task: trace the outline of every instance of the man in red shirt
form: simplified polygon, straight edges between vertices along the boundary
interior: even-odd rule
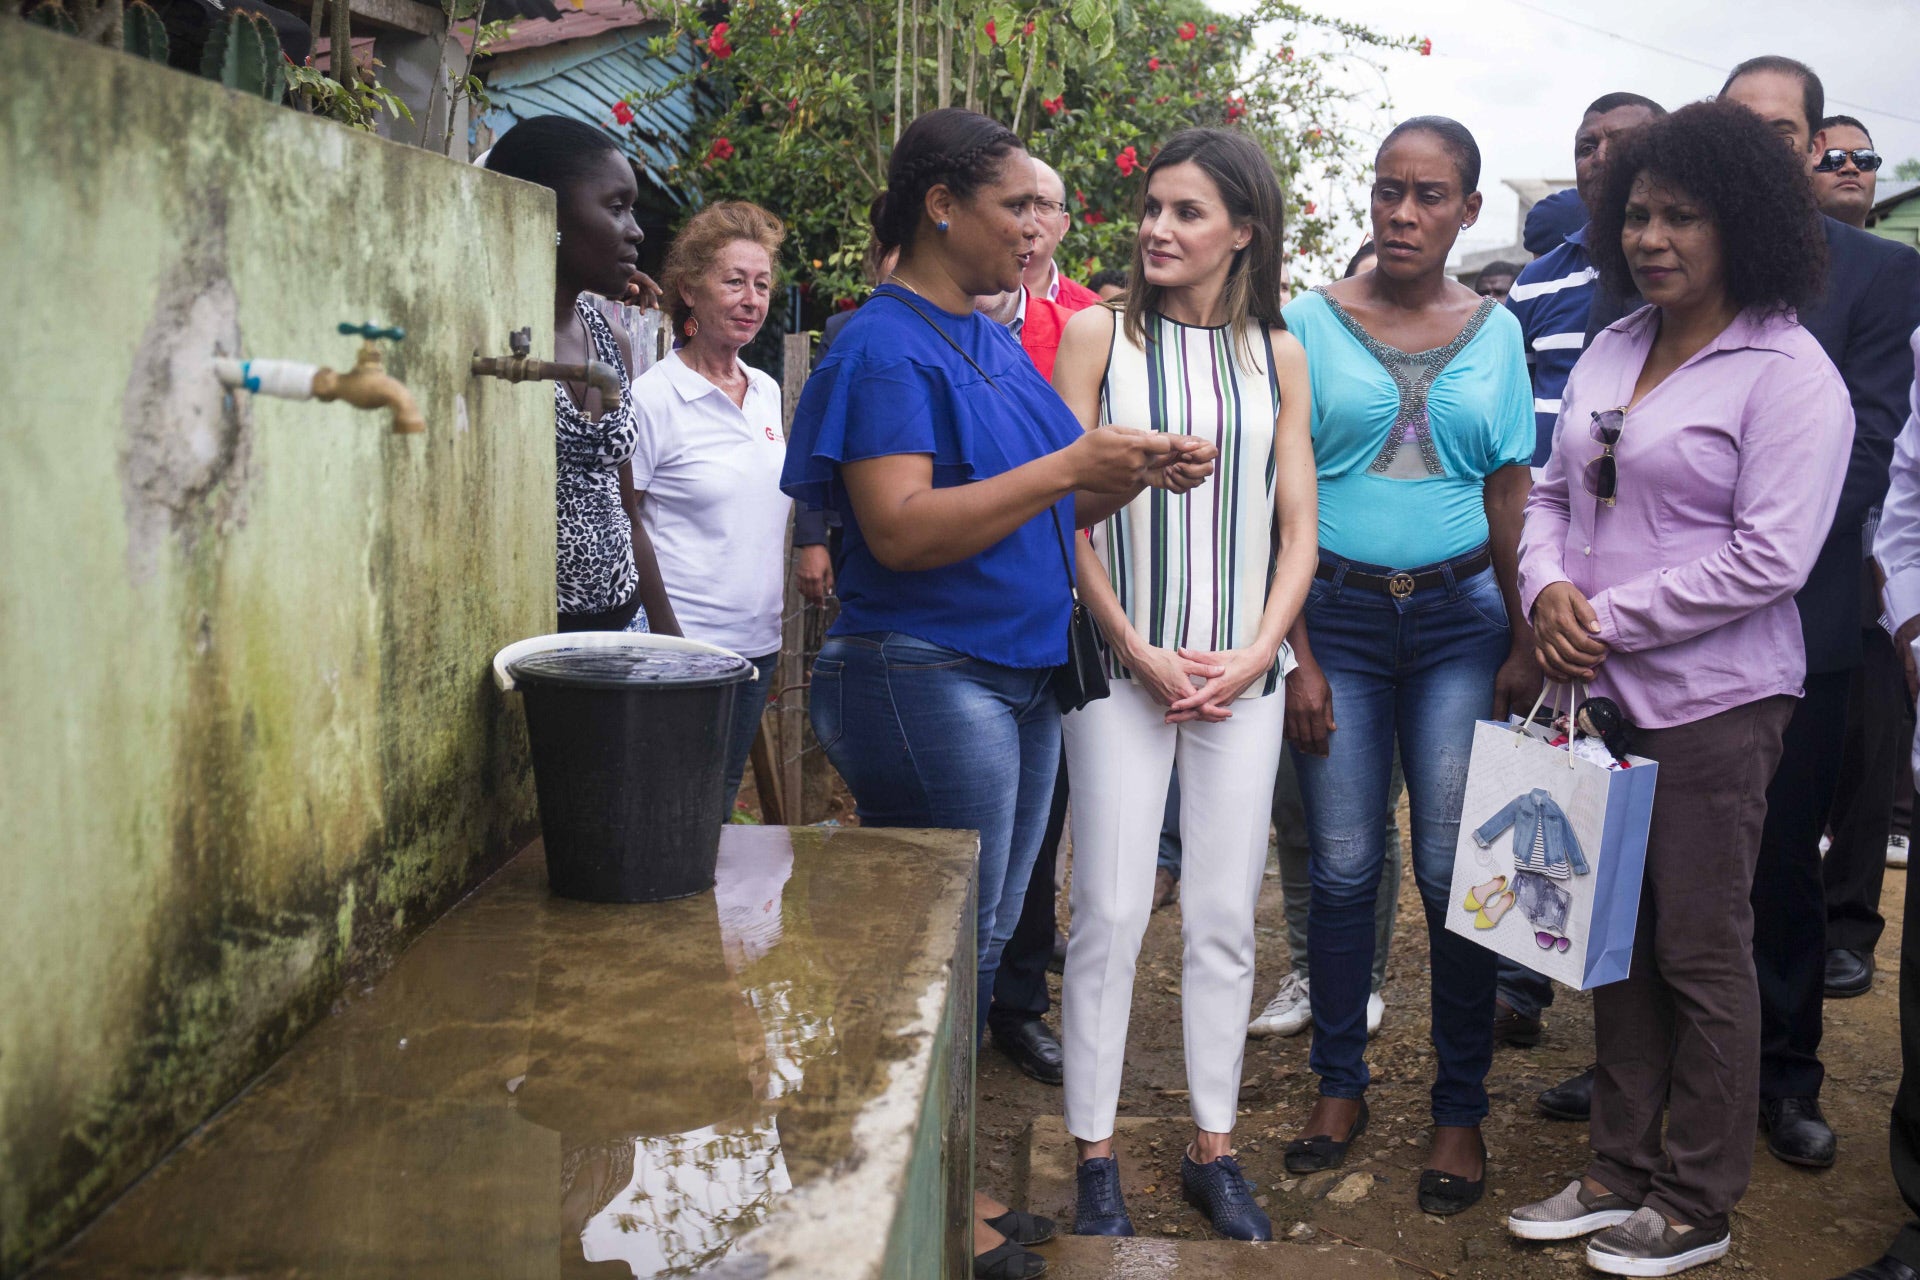
[[[976,298],[976,310],[1003,325],[1016,337],[1043,377],[1050,382],[1062,334],[1070,312],[1064,305],[1051,302],[1024,287],[1001,294]]]
[[[1040,200],[1037,212],[1041,231],[1025,274],[1025,282],[1031,297],[1059,304],[1070,313],[1098,303],[1101,299],[1095,292],[1065,277],[1054,262],[1054,253],[1071,225],[1071,215],[1067,207],[1064,183],[1059,174],[1043,161],[1035,158],[1034,163],[1038,179]],[[1050,376],[1050,362],[1042,371]]]

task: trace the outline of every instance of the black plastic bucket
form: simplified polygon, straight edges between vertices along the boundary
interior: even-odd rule
[[[747,659],[715,646],[637,633],[569,633],[520,642],[497,655],[494,668],[502,689],[517,689],[524,697],[550,886],[557,896],[597,902],[651,902],[687,896],[712,888],[724,808],[724,782],[728,732],[742,685],[756,675]]]

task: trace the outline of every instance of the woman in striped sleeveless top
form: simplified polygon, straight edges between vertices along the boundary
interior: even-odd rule
[[[1137,957],[1151,906],[1161,812],[1176,759],[1183,789],[1183,1024],[1195,1139],[1181,1162],[1184,1193],[1229,1238],[1269,1240],[1272,1229],[1230,1154],[1254,968],[1254,912],[1267,850],[1268,814],[1284,730],[1282,677],[1293,662],[1284,638],[1303,602],[1315,563],[1316,504],[1305,353],[1281,322],[1282,194],[1266,154],[1244,134],[1198,128],[1175,134],[1151,161],[1125,313],[1091,307],[1067,325],[1054,384],[1087,429],[1112,424],[1197,436],[1219,447],[1213,479],[1186,493],[1150,488],[1078,542],[1078,581],[1108,643],[1112,695],[1064,718],[1065,746],[1074,793],[1072,916],[1063,992],[1066,1122],[1079,1144],[1077,1233],[1132,1235],[1111,1148]]]

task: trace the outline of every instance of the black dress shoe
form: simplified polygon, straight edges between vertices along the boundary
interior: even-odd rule
[[[1063,1079],[1063,1052],[1061,1044],[1041,1018],[1034,1018],[1014,1023],[990,1023],[993,1042],[1023,1073],[1044,1084],[1059,1086]]]
[[[1920,1280],[1920,1272],[1888,1254],[1871,1263],[1848,1272],[1837,1280]]]
[[[1503,1001],[1496,1000],[1493,1027],[1493,1038],[1495,1043],[1521,1048],[1529,1048],[1537,1046],[1542,1036],[1543,1028],[1542,1020],[1538,1017],[1527,1017],[1518,1013]]]
[[[1579,1074],[1541,1092],[1537,1099],[1540,1110],[1550,1118],[1568,1121],[1584,1122],[1590,1119],[1595,1068],[1590,1066]]]
[[[1817,1168],[1829,1167],[1835,1162],[1837,1142],[1834,1133],[1825,1121],[1815,1098],[1789,1098],[1763,1101],[1761,1109],[1762,1122],[1768,1133],[1768,1149],[1776,1158],[1793,1165]]]
[[[1836,948],[1826,952],[1824,972],[1824,995],[1831,999],[1851,998],[1866,994],[1871,990],[1875,971],[1873,957],[1870,952]]]

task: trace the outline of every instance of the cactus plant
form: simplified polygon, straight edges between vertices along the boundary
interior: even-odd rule
[[[285,86],[283,57],[277,35],[269,21],[251,12],[233,11],[210,29],[202,61],[201,74],[228,87],[277,102],[281,99]]]
[[[127,52],[164,65],[168,62],[169,42],[165,28],[157,12],[142,0],[134,0],[125,9],[122,33],[122,47]]]

